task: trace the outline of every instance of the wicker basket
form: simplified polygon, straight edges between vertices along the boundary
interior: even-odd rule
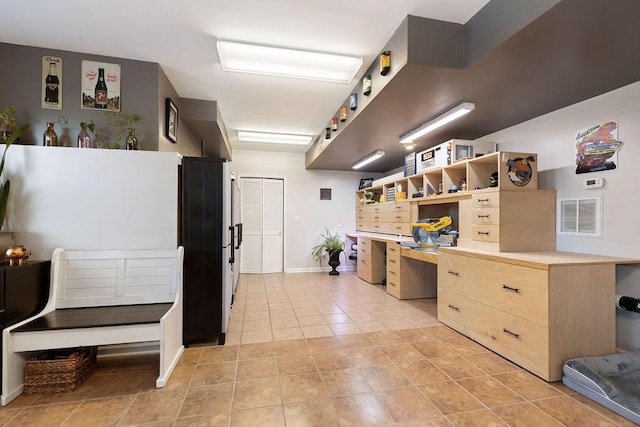
[[[97,347],[83,347],[85,348],[70,349],[45,352],[26,362],[24,394],[41,394],[65,392],[70,392],[74,390],[85,381],[95,368],[97,352]],[[77,353],[76,357],[70,358],[58,358]]]

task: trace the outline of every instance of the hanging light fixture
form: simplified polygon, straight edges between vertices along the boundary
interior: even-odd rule
[[[474,110],[475,108],[475,104],[468,102],[464,102],[434,119],[427,122],[415,129],[402,136],[399,141],[402,144],[406,144],[410,143],[432,131]]]
[[[378,150],[368,155],[352,165],[352,169],[358,169],[384,156],[386,152]]]
[[[362,65],[363,59],[359,57],[330,53],[294,49],[282,47],[270,46],[225,40],[217,40],[217,48],[223,71],[232,71],[286,77],[344,83],[350,83]]]

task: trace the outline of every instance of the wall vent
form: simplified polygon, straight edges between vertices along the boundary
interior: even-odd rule
[[[568,235],[590,237],[602,237],[602,200],[601,196],[591,196],[589,197],[583,197],[565,198],[559,199],[557,219],[558,217],[557,234]]]

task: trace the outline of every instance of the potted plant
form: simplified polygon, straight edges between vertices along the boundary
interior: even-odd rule
[[[115,138],[114,148],[120,148],[120,142],[125,132],[129,132],[126,138],[126,148],[132,150],[138,150],[138,145],[137,138],[135,134],[135,123],[141,119],[141,117],[135,114],[123,115],[125,114],[114,112],[106,112],[107,122],[112,125],[117,126],[127,126],[118,132]]]
[[[4,108],[0,113],[0,142],[6,143],[9,137],[15,132],[16,124],[16,116],[15,118],[16,109],[10,106]],[[16,140],[14,139],[12,142]]]
[[[329,256],[329,260],[328,264],[332,267],[332,271],[328,273],[331,275],[339,275],[339,273],[336,269],[340,264],[339,255],[344,250],[345,244],[337,230],[333,233],[327,228],[325,228],[325,233],[321,234],[322,242],[312,248],[312,256],[315,261],[321,263],[325,250]]]
[[[4,223],[7,206],[8,199],[10,191],[10,182],[7,178],[5,181],[0,184],[0,229]],[[0,177],[2,177],[4,168],[5,162],[6,153],[11,144],[15,142],[30,125],[26,124],[15,130],[12,133],[5,141],[5,147],[0,163]]]

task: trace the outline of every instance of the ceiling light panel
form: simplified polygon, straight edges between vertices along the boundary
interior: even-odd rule
[[[432,120],[425,123],[401,137],[399,141],[402,144],[406,144],[414,142],[417,139],[436,129],[441,127],[454,120],[474,110],[475,108],[475,104],[469,102],[465,102],[446,112]]]
[[[242,142],[276,143],[280,144],[301,145],[307,145],[312,141],[312,136],[306,135],[287,134],[246,131],[238,131],[238,140]]]
[[[385,152],[383,151],[378,150],[368,155],[354,164],[352,165],[352,169],[358,169],[363,167],[368,164],[369,164],[385,155]]]
[[[218,39],[217,46],[222,70],[285,77],[343,83],[350,83],[361,67],[363,62],[362,58],[351,56],[260,45]]]

